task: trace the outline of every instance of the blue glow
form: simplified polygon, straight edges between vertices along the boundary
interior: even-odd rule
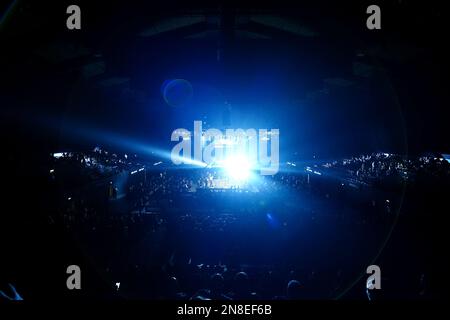
[[[450,163],[450,154],[442,154],[442,155],[446,161]]]
[[[246,156],[240,155],[232,156],[225,159],[223,165],[225,170],[227,174],[232,180],[239,181],[244,181],[249,179],[251,171],[251,166],[250,162]]]

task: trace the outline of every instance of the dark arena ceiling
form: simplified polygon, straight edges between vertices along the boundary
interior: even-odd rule
[[[402,152],[447,151],[448,141],[445,136],[444,79],[440,64],[444,59],[444,12],[440,2],[430,1],[425,7],[417,3],[399,0],[383,2],[383,29],[372,32],[365,27],[367,3],[308,1],[297,1],[293,4],[247,3],[177,3],[170,1],[134,3],[79,1],[83,16],[81,30],[70,31],[65,27],[67,1],[50,2],[12,1],[2,6],[1,34],[2,110],[12,147],[30,143],[34,138],[43,147],[52,149],[82,144],[73,134],[64,132],[70,126],[67,121],[77,128],[94,125],[99,128],[142,140],[152,137],[150,142],[163,145],[175,127],[192,125],[192,120],[209,117],[211,126],[215,125],[224,103],[232,104],[236,126],[278,126],[282,129],[296,127],[291,138],[283,139],[287,145],[301,144],[306,157],[314,154],[335,155],[385,149]],[[161,96],[161,87],[165,80],[178,78],[189,80],[194,88],[194,99],[189,109],[177,110],[168,108]],[[265,112],[255,112],[255,106]]]

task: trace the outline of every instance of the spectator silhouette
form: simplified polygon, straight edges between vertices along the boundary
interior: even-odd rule
[[[199,296],[207,298],[211,300],[231,300],[231,298],[223,293],[224,287],[224,280],[223,276],[219,273],[214,273],[210,278],[210,282],[209,289],[202,289],[196,292],[196,294],[192,297],[199,297]]]
[[[239,272],[235,275],[234,280],[234,289],[232,294],[231,295],[234,300],[249,300],[256,299],[257,297],[256,293],[252,292],[251,293],[249,279],[247,273],[243,272]]]
[[[287,289],[287,299],[290,300],[298,300],[303,298],[303,287],[298,280],[291,280],[288,282]]]

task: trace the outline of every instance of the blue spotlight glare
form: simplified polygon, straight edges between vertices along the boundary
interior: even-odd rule
[[[244,156],[232,156],[225,159],[224,163],[224,167],[227,174],[231,179],[238,181],[243,181],[247,180],[250,176],[251,170],[251,165],[248,159]]]

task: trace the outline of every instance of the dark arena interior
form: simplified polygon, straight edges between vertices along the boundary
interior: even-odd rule
[[[15,1],[0,4],[0,102],[2,141],[2,180],[0,224],[0,300],[194,300],[441,300],[448,297],[447,223],[450,174],[450,147],[448,137],[448,72],[444,72],[447,21],[442,1],[413,2],[409,1],[310,1],[254,3],[233,2],[117,1]],[[377,4],[381,11],[381,28],[369,28],[368,5]]]

